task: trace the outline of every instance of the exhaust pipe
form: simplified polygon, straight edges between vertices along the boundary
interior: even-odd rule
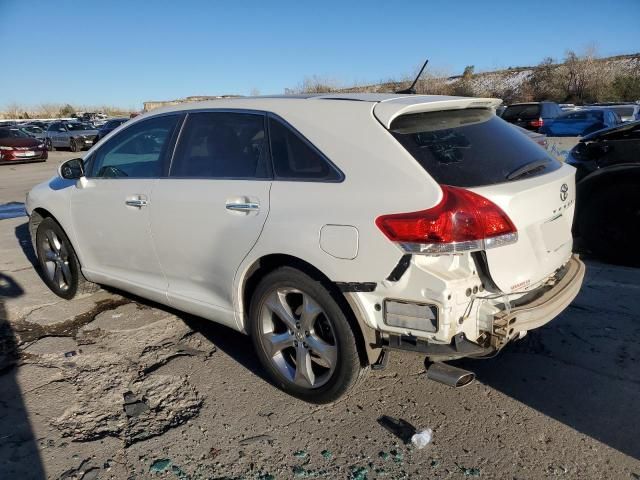
[[[429,364],[425,361],[426,373],[427,378],[455,388],[460,388],[469,385],[475,378],[475,373],[444,363],[436,362]]]

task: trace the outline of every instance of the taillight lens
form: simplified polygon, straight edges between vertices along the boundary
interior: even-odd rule
[[[443,198],[439,204],[429,209],[416,212],[385,215],[376,218],[376,225],[391,241],[396,242],[407,252],[429,254],[454,253],[492,248],[517,242],[517,229],[503,210],[491,201],[471,191],[451,186],[442,186]]]
[[[543,126],[544,125],[544,121],[542,118],[538,118],[540,119],[530,121],[529,123],[531,127],[539,128]]]

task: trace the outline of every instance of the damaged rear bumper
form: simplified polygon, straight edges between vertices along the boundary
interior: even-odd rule
[[[586,269],[584,264],[577,255],[573,255],[570,260],[565,266],[566,272],[552,287],[530,302],[514,307],[507,311],[501,312],[494,317],[493,326],[493,334],[491,339],[492,347],[498,350],[515,337],[519,336],[521,332],[525,332],[543,326],[561,313],[573,300],[578,294],[582,285]]]
[[[390,334],[383,337],[383,348],[391,350],[402,350],[425,354],[429,358],[434,361],[451,360],[466,357],[480,357],[493,355],[504,347],[508,342],[526,332],[544,325],[560,314],[573,300],[579,292],[585,275],[585,264],[574,254],[551,285],[536,293],[535,298],[528,302],[508,307],[494,315],[492,323],[492,331],[477,342],[471,341],[462,333],[455,335],[450,344],[434,343],[424,339],[406,335],[398,335]]]

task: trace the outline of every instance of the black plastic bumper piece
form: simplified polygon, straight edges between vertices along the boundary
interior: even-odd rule
[[[337,286],[341,292],[373,292],[377,285],[375,282],[336,282]]]
[[[495,350],[491,347],[484,347],[468,340],[463,332],[453,337],[451,344],[436,344],[427,342],[426,340],[411,336],[403,335],[389,335],[383,348],[389,349],[409,351],[424,354],[430,358],[447,359],[452,359],[466,357],[478,357],[492,354]]]

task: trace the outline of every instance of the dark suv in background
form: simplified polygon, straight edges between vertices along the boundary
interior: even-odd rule
[[[520,103],[509,105],[502,114],[501,118],[508,122],[529,130],[538,132],[540,128],[544,126],[545,122],[551,121],[563,113],[558,104],[554,102],[531,102],[529,103]]]

